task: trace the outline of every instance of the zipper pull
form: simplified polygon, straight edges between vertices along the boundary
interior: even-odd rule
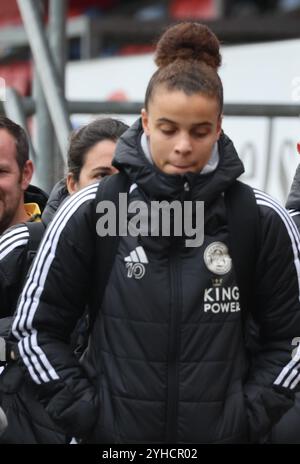
[[[190,190],[190,186],[188,182],[186,181],[184,184],[184,190],[185,192],[189,192]]]

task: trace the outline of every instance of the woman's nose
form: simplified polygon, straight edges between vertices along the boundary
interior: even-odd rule
[[[189,137],[185,135],[184,135],[180,137],[176,143],[175,148],[175,152],[182,154],[191,152],[192,148],[191,142]]]

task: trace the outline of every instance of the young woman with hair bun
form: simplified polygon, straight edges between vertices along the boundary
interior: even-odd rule
[[[14,325],[14,334],[18,341],[20,361],[36,383],[48,412],[56,423],[68,434],[89,443],[252,443],[267,441],[270,429],[293,404],[293,397],[299,383],[297,357],[292,357],[292,339],[300,334],[299,267],[299,236],[285,211],[269,196],[236,181],[245,169],[231,141],[222,131],[223,89],[217,70],[221,63],[219,41],[210,29],[200,24],[187,22],[170,27],[157,43],[156,62],[159,67],[150,80],[141,117],[119,139],[113,163],[120,173],[108,179],[111,184],[124,175],[129,183],[127,221],[131,221],[137,205],[146,206],[151,222],[154,202],[162,202],[175,212],[170,215],[170,234],[165,227],[157,227],[154,234],[123,234],[120,238],[101,305],[95,303],[96,316],[87,351],[81,366],[68,348],[69,333],[83,311],[88,296],[98,290],[95,262],[102,262],[97,246],[95,204],[97,187],[91,186],[72,197],[50,226],[44,248],[52,251],[38,256],[22,295]],[[179,220],[190,222],[192,216],[195,226],[194,235],[204,228],[203,240],[191,243],[190,229],[182,228],[182,234],[174,233]],[[245,323],[250,311],[257,327],[257,344],[249,351]],[[197,208],[204,201],[204,224],[198,222]],[[180,206],[182,213],[179,218],[175,214]]]

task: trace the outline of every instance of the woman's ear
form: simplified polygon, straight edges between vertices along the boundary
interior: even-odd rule
[[[146,135],[148,136],[150,135],[149,128],[149,119],[147,110],[144,107],[141,111],[141,116],[143,129]]]
[[[221,114],[218,119],[217,126],[217,140],[219,140],[219,138],[222,132],[222,128],[223,114]]]
[[[67,183],[67,189],[70,195],[71,195],[77,192],[78,190],[78,184],[76,180],[75,182],[74,176],[72,173],[68,173],[67,176],[66,185]]]

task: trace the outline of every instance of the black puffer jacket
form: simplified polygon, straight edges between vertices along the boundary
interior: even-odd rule
[[[11,316],[15,311],[19,295],[23,287],[25,277],[32,261],[32,256],[28,249],[29,231],[26,223],[21,223],[7,230],[0,238],[0,318]],[[64,180],[55,185],[47,202],[46,194],[34,186],[30,186],[25,193],[25,202],[34,202],[39,205],[42,213],[42,221],[35,226],[41,229],[40,236],[41,238],[47,226],[52,219],[58,206],[68,195]],[[1,319],[0,322],[0,333],[2,333],[1,328]]]
[[[246,360],[238,291],[233,263],[227,253],[228,241],[227,218],[223,193],[244,170],[230,140],[224,134],[219,141],[220,161],[216,170],[209,174],[166,175],[148,162],[140,148],[141,125],[139,120],[118,141],[114,165],[125,172],[136,187],[131,189],[130,200],[168,200],[205,200],[205,237],[202,247],[184,247],[184,239],[176,237],[121,237],[102,305],[94,324],[88,351],[81,366],[68,347],[68,338],[88,299],[95,302],[98,286],[95,260],[102,260],[96,253],[95,186],[90,186],[69,199],[49,227],[23,293],[14,324],[14,334],[19,340],[20,364],[27,367],[32,378],[39,386],[41,398],[52,396],[44,402],[51,417],[70,434],[98,443],[236,443],[262,440],[279,417],[293,404],[293,393],[298,384],[297,363],[291,357],[292,341],[300,332],[299,276],[298,240],[289,217],[269,196],[256,191],[257,204],[260,212],[262,244],[257,264],[254,317],[259,325],[263,343],[248,369]],[[214,259],[215,249],[220,259]]]
[[[0,436],[0,444],[23,443],[27,444],[42,443],[67,443],[68,439],[51,420],[40,403],[36,400],[35,391],[35,385],[31,382],[25,382],[25,377],[17,364],[10,361],[0,377],[0,404],[6,415],[8,423],[6,430]],[[27,223],[23,223],[9,229],[0,239],[0,297],[1,305],[0,336],[8,339],[11,328],[13,317],[19,296],[24,284],[25,277],[32,261],[30,246],[28,242],[29,234]],[[65,185],[65,181],[61,181],[53,189],[45,207],[45,195],[41,196],[37,187],[30,186],[25,195],[25,201],[38,203],[42,212],[42,222],[34,224],[37,236],[41,238],[45,231],[46,226],[50,221],[59,205],[68,194]]]
[[[268,440],[272,443],[277,444],[287,443],[290,444],[300,444],[300,393],[297,393],[295,399],[295,405],[287,412],[273,429]],[[291,216],[295,222],[299,231],[300,231],[300,164],[297,168],[293,181],[290,192],[287,199],[286,206]],[[295,348],[300,342],[300,338],[295,341]]]

